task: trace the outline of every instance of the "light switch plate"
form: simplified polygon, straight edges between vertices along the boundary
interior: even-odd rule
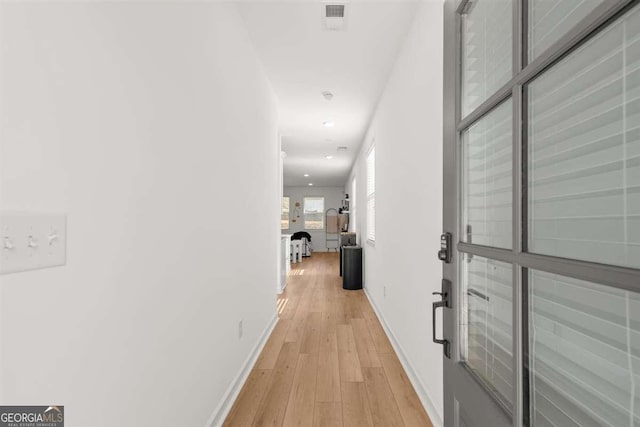
[[[66,215],[62,214],[36,213],[0,213],[0,274],[5,274],[66,265],[66,245],[67,241],[66,228]]]

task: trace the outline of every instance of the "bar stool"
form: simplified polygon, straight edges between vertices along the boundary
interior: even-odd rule
[[[292,256],[291,260],[293,263],[297,263],[298,261],[302,262],[302,249],[301,240],[292,240],[291,243],[291,248]]]

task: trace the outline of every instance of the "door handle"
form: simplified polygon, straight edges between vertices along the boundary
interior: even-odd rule
[[[450,358],[450,344],[448,340],[443,337],[442,339],[437,339],[436,328],[436,312],[438,308],[446,308],[450,307],[449,302],[450,293],[451,287],[451,282],[443,278],[442,285],[442,292],[433,292],[433,295],[440,295],[442,299],[440,301],[436,301],[432,303],[432,338],[434,343],[443,345],[443,352],[446,358]]]

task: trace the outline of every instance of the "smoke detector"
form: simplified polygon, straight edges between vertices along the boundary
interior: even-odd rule
[[[348,147],[346,146],[338,146],[337,149],[337,151],[341,152],[342,151],[347,151],[348,149]]]
[[[344,3],[326,2],[322,4],[323,8],[323,28],[327,31],[346,31],[347,5]]]
[[[332,92],[328,91],[324,91],[320,93],[322,94],[322,95],[327,101],[331,101],[333,97],[334,96]]]

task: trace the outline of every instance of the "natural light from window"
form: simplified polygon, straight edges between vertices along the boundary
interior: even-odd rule
[[[372,242],[375,241],[375,147],[372,147],[369,152],[366,165],[367,179],[367,240]]]
[[[304,228],[308,230],[320,230],[324,229],[324,197],[304,197]]]
[[[290,208],[290,198],[288,197],[283,197],[282,200],[281,224],[281,229],[284,230],[288,230],[290,226],[290,217],[289,215],[290,211],[289,206]]]

